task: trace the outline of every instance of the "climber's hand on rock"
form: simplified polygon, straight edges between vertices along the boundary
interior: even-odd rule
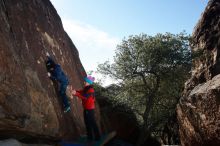
[[[49,73],[47,73],[48,77],[51,77],[51,73],[47,72]]]
[[[50,55],[47,51],[46,56],[49,57],[50,57]]]
[[[76,94],[76,90],[74,88],[72,91],[73,96],[74,95]]]

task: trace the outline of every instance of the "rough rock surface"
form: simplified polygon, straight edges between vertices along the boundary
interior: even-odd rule
[[[97,100],[99,104],[99,106],[101,118],[102,131],[106,132],[115,131],[116,131],[117,134],[115,138],[116,140],[119,139],[130,143],[135,144],[138,138],[139,133],[138,124],[136,117],[132,112],[126,111],[124,110],[129,108],[125,107],[127,106],[122,107],[124,106],[116,107],[118,106],[113,106],[111,102],[108,101],[108,97],[98,96],[97,95]]]
[[[0,141],[0,146],[51,146],[53,145],[41,144],[27,144],[21,143],[18,141],[14,139],[5,139],[7,140]]]
[[[183,96],[180,100],[180,102],[177,107],[177,111],[179,124],[179,132],[181,141],[181,145],[186,146],[200,146],[204,145],[215,146],[220,145],[220,54],[220,0],[210,0],[200,20],[194,30],[193,37],[192,51],[196,54],[197,58],[194,59],[191,79],[186,82],[184,91]]]
[[[75,98],[71,101],[72,109],[71,113],[64,114],[61,100],[57,93],[57,86],[48,79],[45,63],[46,53],[49,53],[61,66],[69,78],[72,85],[76,88],[81,88],[83,76],[85,76],[85,72],[79,58],[78,51],[64,30],[62,24],[61,20],[53,6],[49,0],[0,0],[0,84],[0,138],[14,137],[20,139],[31,137],[36,137],[53,139],[68,138],[75,138],[86,131],[83,122],[81,101]]]

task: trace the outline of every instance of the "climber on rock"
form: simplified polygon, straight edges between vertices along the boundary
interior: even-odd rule
[[[95,106],[95,97],[94,93],[95,93],[93,86],[94,85],[92,85],[95,79],[95,78],[91,76],[88,76],[84,78],[84,88],[81,90],[77,90],[73,89],[72,92],[73,95],[78,97],[82,99],[82,103],[84,110],[84,120],[87,132],[87,137],[88,141],[93,141],[93,140],[97,141],[100,140],[100,132],[97,124],[95,118],[95,110],[94,112]]]
[[[60,65],[55,63],[53,59],[48,55],[50,54],[47,54],[46,66],[48,71],[48,76],[49,76],[51,80],[59,82],[59,93],[62,98],[62,99],[64,106],[64,111],[65,113],[70,111],[70,106],[68,98],[66,94],[66,90],[69,83],[68,77],[65,74],[61,68],[61,66]]]

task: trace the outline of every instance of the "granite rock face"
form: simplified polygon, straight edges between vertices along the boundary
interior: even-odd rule
[[[190,79],[185,83],[185,87],[183,95],[177,107],[178,120],[179,124],[179,132],[181,141],[181,145],[186,146],[196,146],[207,145],[211,146],[220,145],[220,1],[216,0],[210,0],[202,16],[194,30],[193,37],[192,50],[196,57],[193,63],[192,75]]]
[[[49,0],[1,0],[0,3],[0,83],[0,137],[13,137],[17,138],[26,137],[37,137],[53,139],[68,138],[76,138],[81,134],[85,133],[85,129],[83,119],[81,102],[75,97],[71,102],[71,107],[72,109],[70,113],[64,114],[61,100],[57,93],[57,84],[55,84],[48,78],[45,64],[46,54],[49,53],[62,68],[68,77],[69,77],[70,83],[75,88],[82,88],[83,78],[86,74],[80,61],[78,52],[71,40],[64,30],[62,24],[61,20],[53,6]]]

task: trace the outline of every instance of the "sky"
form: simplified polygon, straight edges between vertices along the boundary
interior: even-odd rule
[[[103,86],[107,86],[114,81],[109,78],[104,78],[96,72],[97,65],[108,61],[113,62],[113,57],[115,54],[116,46],[121,43],[122,40],[127,38],[131,35],[138,35],[142,33],[150,35],[154,35],[158,33],[163,33],[168,32],[176,34],[185,30],[188,34],[192,34],[193,30],[206,6],[207,6],[208,0],[50,0],[56,9],[58,14],[61,18],[64,28],[75,45],[79,52],[79,56],[84,68],[88,72],[93,70],[92,76],[102,80]]]

